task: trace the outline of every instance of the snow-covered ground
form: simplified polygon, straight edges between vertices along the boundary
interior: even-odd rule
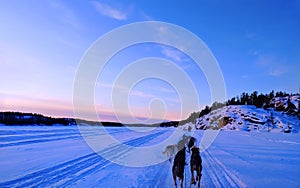
[[[14,126],[0,126],[0,187],[174,187],[171,172],[171,164],[162,153],[163,147],[155,153],[150,153],[160,159],[164,158],[166,160],[156,165],[141,167],[129,167],[113,163],[95,153],[87,144],[76,127]],[[235,131],[220,131],[216,139],[208,149],[201,153],[203,164],[203,173],[201,181],[201,187],[300,187],[300,135],[279,133]],[[169,144],[176,144],[183,134],[194,135],[200,142],[204,131],[199,130],[192,132],[177,131],[173,128],[159,128],[149,132],[136,132],[129,129],[111,127],[107,129],[110,135],[128,145],[137,147],[155,145],[176,134],[177,139],[170,139]],[[121,150],[117,145],[103,149],[100,153],[122,158],[129,151]],[[89,139],[97,141],[101,144],[109,146],[104,140],[105,136],[101,140],[101,133],[94,134],[93,128],[87,127]],[[184,186],[189,187],[190,176],[189,165],[186,165]],[[136,161],[142,160],[138,154],[131,157]],[[189,163],[189,154],[187,153],[187,163]]]

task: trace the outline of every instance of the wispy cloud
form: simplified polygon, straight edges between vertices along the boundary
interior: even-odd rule
[[[186,69],[184,70],[191,68],[192,66],[190,62],[190,59],[186,56],[184,52],[179,51],[179,50],[168,47],[162,46],[161,49],[161,53],[167,58],[171,59],[173,61],[183,69]]]
[[[177,96],[176,98],[170,97],[172,98],[168,97],[170,98],[165,99],[174,104],[180,104],[181,102],[179,98]]]
[[[30,96],[23,93],[21,94],[17,94],[8,92],[4,92],[0,91],[0,107],[2,111],[19,111],[26,112],[41,113],[45,115],[58,116],[72,117],[73,115],[72,101],[50,98],[40,98],[35,96],[35,97]]]
[[[181,68],[186,70],[187,69],[191,68],[191,65],[189,61],[189,58],[186,57],[184,53],[178,50],[167,47],[162,47],[161,53],[166,57],[169,58],[177,63]]]
[[[192,48],[193,45],[192,45],[191,41],[187,40],[183,41],[181,36],[177,33],[164,26],[160,26],[155,28],[155,30],[157,30],[156,36],[156,40],[160,41],[164,41],[170,45],[172,46],[176,46],[176,48],[174,48],[167,46],[161,46],[161,51],[160,49],[161,54],[170,59],[178,63],[183,62],[189,62],[190,60],[186,54],[187,50],[191,48]],[[190,67],[187,65],[181,65],[179,66],[185,69]]]
[[[246,32],[244,36],[245,36],[245,38],[249,39],[254,40],[258,39],[260,35],[258,33],[252,32]]]
[[[155,96],[149,93],[144,92],[142,91],[136,90],[132,90],[130,93],[131,96],[139,97],[144,98],[154,98]]]
[[[185,61],[186,61],[186,59],[182,53],[183,52],[181,52],[177,50],[165,47],[162,47],[161,53],[167,57],[171,58],[173,60],[178,62]]]
[[[253,49],[252,49],[248,51],[248,54],[252,56],[258,56],[262,53],[261,50]]]
[[[145,98],[151,98],[155,97],[155,96],[149,93],[143,91],[137,90],[128,90],[131,88],[122,85],[116,84],[108,84],[100,82],[97,82],[96,85],[101,88],[104,89],[104,88],[111,89],[117,89],[121,91],[122,92],[129,92],[127,93],[131,96]]]
[[[96,9],[96,10],[105,16],[118,20],[122,21],[123,20],[127,20],[129,12],[127,11],[121,10],[120,8],[118,9],[107,4],[102,3],[95,1],[91,2]]]
[[[277,77],[282,75],[288,72],[286,68],[280,67],[273,67],[275,68],[270,68],[268,73],[270,76],[274,76]]]
[[[174,89],[170,89],[163,87],[159,87],[158,90],[159,92],[170,93],[174,93],[172,94],[176,93],[176,90]]]
[[[243,79],[248,79],[249,77],[249,75],[247,74],[245,74],[243,75],[242,76]]]
[[[149,21],[153,21],[154,19],[143,11],[140,11],[140,16],[145,20]]]
[[[101,82],[97,82],[96,85],[96,86],[102,88],[102,89],[104,88],[111,89],[115,89],[124,90],[125,91],[129,89],[128,87],[122,85],[116,84],[110,84]]]
[[[288,71],[288,67],[284,62],[284,61],[277,57],[273,55],[259,55],[257,62],[256,60],[256,65],[259,67],[267,70],[267,74],[270,76],[274,76],[276,77],[281,76],[287,73]]]
[[[61,14],[58,15],[61,15],[60,18],[62,21],[72,26],[77,29],[80,29],[81,27],[81,25],[78,20],[75,14],[74,15],[74,11],[64,4],[62,3],[64,2],[56,1],[49,1],[51,7],[55,9]]]

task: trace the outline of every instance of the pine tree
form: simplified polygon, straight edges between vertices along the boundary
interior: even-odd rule
[[[291,114],[295,114],[295,113],[296,109],[295,111],[296,107],[291,101],[290,97],[288,97],[287,105],[288,104],[286,111]]]
[[[270,132],[273,127],[273,126],[275,122],[274,121],[274,117],[273,112],[270,112],[270,115],[267,121],[268,128],[268,132]]]
[[[300,120],[300,98],[298,98],[298,106],[297,115]]]
[[[269,95],[270,100],[272,100],[274,97],[274,90],[272,90]]]

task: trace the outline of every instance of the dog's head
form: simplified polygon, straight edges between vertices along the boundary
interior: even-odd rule
[[[195,146],[191,147],[192,154],[193,153],[199,153],[199,148]]]
[[[190,140],[190,142],[195,142],[196,140],[196,138],[195,137],[191,137]]]

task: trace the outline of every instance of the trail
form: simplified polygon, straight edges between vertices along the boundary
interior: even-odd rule
[[[201,187],[247,187],[245,184],[238,176],[234,171],[229,168],[225,167],[227,166],[221,162],[217,157],[213,156],[210,150],[213,149],[215,153],[219,152],[223,152],[220,148],[212,147],[210,147],[200,154],[202,158],[202,166],[203,164],[201,183],[200,182]],[[196,134],[195,137],[199,140],[201,140],[201,136]]]
[[[22,177],[9,181],[4,182],[0,182],[0,187],[50,187],[48,186],[63,187],[68,186],[73,184],[84,177],[89,175],[98,170],[100,170],[111,164],[111,162],[103,158],[96,153],[90,153],[90,154],[82,156],[72,160],[51,167],[29,174],[27,174]],[[110,155],[112,159],[126,154],[129,149],[126,149],[119,144],[112,147],[99,151],[99,154],[104,155]],[[165,131],[161,131],[152,134],[133,139],[126,142],[124,144],[136,147],[153,139],[165,133]]]
[[[132,150],[124,145],[136,147],[152,146],[165,140],[173,133],[171,129],[159,129],[146,133],[140,133],[120,128],[111,128],[109,132],[111,136],[119,139],[122,144],[109,144],[105,149],[95,152],[86,144],[77,129],[57,128],[31,127],[27,128],[19,127],[0,127],[0,187],[117,187],[174,187],[172,175],[172,165],[168,160],[151,166],[139,167],[131,167],[119,165],[111,162],[122,159],[139,159],[139,156],[132,155]],[[256,187],[259,180],[260,185],[274,187],[278,186],[299,187],[299,143],[299,135],[260,134],[244,132],[226,132],[220,134],[211,146],[206,150],[200,153],[203,167],[200,187]],[[190,185],[191,178],[190,165],[190,153],[186,152],[185,178],[183,184],[185,188],[195,188],[197,185]],[[103,133],[94,134],[91,130],[90,139],[97,142],[103,141],[97,137]],[[192,134],[200,142],[204,131],[196,131]],[[271,169],[282,169],[280,170],[269,170]],[[163,147],[160,152],[164,151]]]

